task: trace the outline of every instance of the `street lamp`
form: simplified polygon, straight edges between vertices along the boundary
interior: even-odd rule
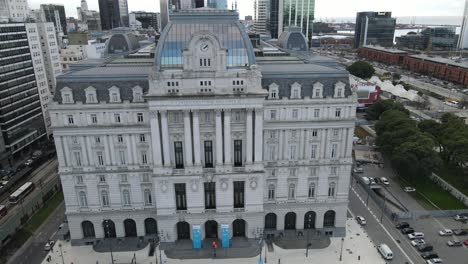
[[[61,243],[58,245],[60,250],[62,262],[62,264],[65,264],[63,253],[62,248],[62,244]]]
[[[312,214],[309,214],[308,217],[306,225],[307,231],[306,252],[306,259],[308,256],[308,252],[310,244],[311,246],[310,239],[310,231],[312,218]]]
[[[343,249],[344,237],[342,237],[341,240],[341,245],[340,256],[339,261],[342,261],[342,255]]]
[[[113,254],[112,247],[112,240],[110,236],[109,221],[111,220],[105,220],[105,224],[107,233],[107,236],[109,240],[110,253],[111,257],[111,263],[114,264]]]

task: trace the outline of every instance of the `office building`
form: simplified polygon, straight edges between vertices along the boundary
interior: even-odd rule
[[[389,47],[393,46],[393,43],[396,23],[396,19],[391,17],[391,12],[358,12],[356,18],[354,47],[357,48],[367,45],[377,45],[385,47]]]
[[[459,39],[458,46],[459,49],[468,49],[468,0],[465,0],[464,13],[462,19],[462,25]]]
[[[396,44],[399,49],[403,48],[415,50],[430,51],[446,51],[453,50],[457,47],[458,41],[458,35],[456,34],[455,27],[432,27],[423,29],[420,33],[411,32],[406,35],[401,36],[396,38]]]
[[[65,9],[63,5],[51,4],[41,4],[40,8],[40,12],[41,18],[40,22],[50,22],[54,23],[55,28],[57,31],[62,33],[66,35],[67,33],[67,20],[65,12]]]
[[[261,35],[265,35],[269,32],[267,32],[268,11],[268,0],[257,0],[255,7],[255,9],[254,20],[255,20],[253,28],[254,32]]]
[[[144,29],[153,29],[157,31],[159,31],[158,20],[159,13],[149,12],[139,11],[137,12],[132,12],[129,14],[130,26],[133,24],[136,24],[136,20],[137,21],[141,23],[141,28]]]
[[[129,27],[129,16],[127,0],[99,0],[99,11],[101,19],[101,24],[102,30],[110,30],[114,28],[121,27]]]
[[[27,0],[0,0],[0,23],[9,22],[24,22],[28,19],[29,15],[29,11],[28,2]]]
[[[307,58],[297,57],[283,52],[283,57],[255,57],[251,42],[239,21],[237,12],[230,10],[182,10],[173,14],[160,39],[152,62],[136,64],[131,62],[73,71],[60,77],[52,111],[54,135],[72,245],[81,245],[110,237],[142,237],[147,240],[159,235],[160,243],[170,247],[178,240],[193,240],[240,237],[253,238],[268,234],[293,233],[311,230],[314,237],[344,236],[346,232],[347,207],[351,168],[356,98],[351,92],[348,73],[336,63],[304,54]]]
[[[228,9],[228,5],[227,0],[207,0],[207,7],[217,9]]]

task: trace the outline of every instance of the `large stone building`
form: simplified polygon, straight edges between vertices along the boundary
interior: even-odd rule
[[[73,244],[81,244],[105,237],[145,236],[152,239],[158,233],[162,242],[171,243],[180,239],[193,239],[192,230],[201,230],[202,239],[221,236],[221,225],[232,236],[258,237],[264,233],[275,233],[291,230],[313,229],[324,235],[344,237],[352,159],[351,153],[356,105],[356,98],[351,92],[348,73],[332,61],[310,54],[307,59],[283,51],[283,57],[257,58],[236,12],[225,10],[197,9],[174,12],[160,39],[153,64],[124,64],[73,71],[59,77],[51,114],[68,219]]]

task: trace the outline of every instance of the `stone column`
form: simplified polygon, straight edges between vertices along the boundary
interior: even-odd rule
[[[263,160],[263,147],[262,149],[263,143],[263,109],[256,109],[255,112],[255,152],[254,161],[255,163],[264,161]]]
[[[193,139],[194,155],[195,165],[197,166],[201,166],[201,149],[200,144],[201,144],[199,124],[199,112],[198,110],[194,110],[193,112],[192,110],[193,126]]]
[[[215,110],[215,114],[216,132],[216,159],[217,165],[222,165],[223,163],[223,156],[222,149],[223,151],[222,143],[223,145],[222,134],[222,128],[221,115],[221,111],[219,110]]]
[[[298,160],[301,160],[306,159],[304,155],[305,142],[305,138],[306,130],[302,129],[300,129],[300,140],[299,151]]]
[[[224,150],[225,164],[231,164],[231,111],[231,109],[224,110]]]
[[[160,112],[161,118],[162,138],[163,144],[164,166],[168,167],[171,166],[170,150],[169,145],[169,134],[167,118],[167,111],[162,111]]]
[[[151,141],[153,156],[153,160],[154,166],[162,166],[162,157],[160,133],[160,129],[158,119],[158,115],[156,111],[152,111],[154,112],[150,112],[150,123],[151,137]],[[135,163],[138,163],[138,158],[136,158],[137,162]]]
[[[134,160],[132,151],[133,145],[131,141],[131,139],[132,135],[129,134],[125,136],[126,140],[127,149],[128,161],[128,165],[134,164]]]
[[[139,158],[137,152],[137,141],[136,139],[137,135],[135,134],[133,135],[132,135],[130,139],[131,139],[131,150],[133,154],[133,164],[139,164]],[[160,166],[162,165],[161,154],[161,149],[156,150],[158,151],[159,155],[159,160],[161,162],[157,165]],[[154,157],[153,155],[152,157]],[[159,140],[159,137],[158,138]],[[160,144],[159,145],[160,147]]]
[[[246,160],[247,164],[252,163],[252,159],[253,155],[252,156],[253,148],[253,132],[252,113],[252,109],[247,109],[246,112],[247,112],[246,119]]]
[[[283,147],[284,134],[284,130],[280,130],[282,129],[278,130],[279,134],[279,138],[278,151],[278,160],[284,160],[283,153],[283,149],[284,145]]]
[[[111,166],[111,159],[110,148],[108,138],[108,136],[105,136],[101,137],[101,138],[104,143],[105,154],[104,152],[104,154],[105,164],[109,166],[110,164]]]
[[[61,136],[57,136],[55,137],[54,138],[55,144],[57,152],[58,161],[59,163],[59,167],[66,167],[67,165],[66,161],[65,160],[65,153],[63,149],[62,138]]]
[[[89,161],[89,166],[94,166],[94,159],[92,147],[93,143],[92,138],[92,136],[86,136],[86,145]]]
[[[83,165],[85,166],[89,166],[88,150],[86,144],[85,140],[85,136],[81,136],[80,139],[81,147],[83,154]]]
[[[67,138],[68,137],[62,136],[64,151],[64,157],[66,165],[66,166],[70,166],[72,165],[71,158],[71,154],[69,148],[69,142]]]
[[[185,151],[186,165],[189,166],[193,166],[192,147],[192,141],[191,128],[190,113],[187,109],[187,111],[184,111],[184,126],[185,146]]]
[[[111,165],[117,165],[116,157],[115,156],[115,152],[113,136],[111,135],[110,134],[107,138],[109,146],[110,154]]]

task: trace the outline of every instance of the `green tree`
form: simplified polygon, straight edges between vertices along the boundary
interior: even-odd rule
[[[372,77],[375,71],[375,70],[372,65],[365,61],[359,61],[355,62],[351,65],[347,67],[347,70],[352,74],[360,78],[364,79],[368,79]]]
[[[397,110],[390,110],[384,112],[381,116],[379,121],[376,123],[375,128],[377,135],[376,143],[384,154],[391,155],[396,147],[406,142],[410,137],[419,132],[414,121],[409,118],[407,114]]]
[[[407,115],[408,116],[409,115],[409,111],[400,103],[392,100],[379,100],[368,108],[367,111],[367,119],[370,120],[378,120],[383,113],[389,110],[397,110]]]

